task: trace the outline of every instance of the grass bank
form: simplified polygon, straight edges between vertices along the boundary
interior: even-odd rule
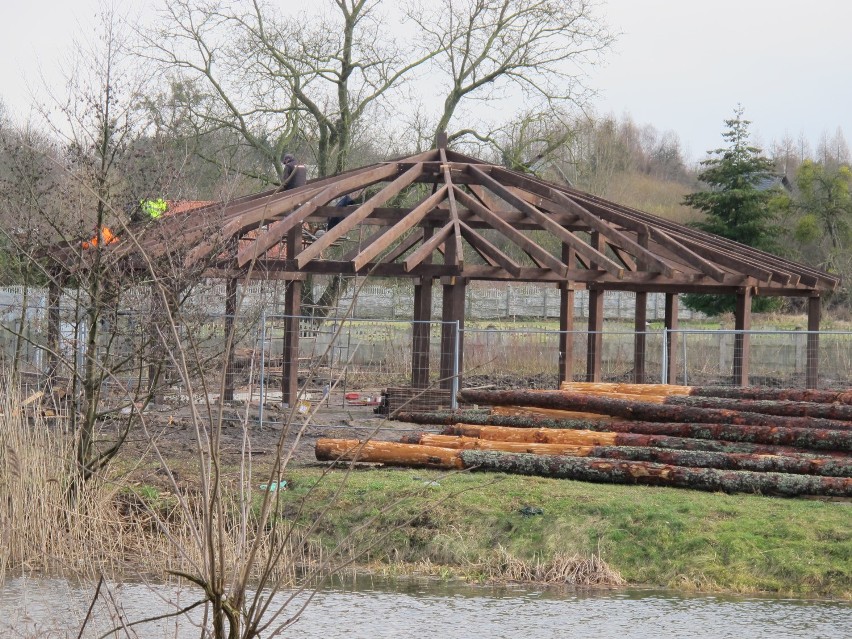
[[[288,474],[291,489],[282,494],[286,514],[305,524],[315,519],[339,489],[338,499],[317,530],[320,542],[330,548],[348,535],[353,548],[374,545],[367,558],[390,572],[411,567],[485,580],[514,561],[552,565],[555,558],[570,556],[600,557],[629,584],[704,591],[765,592],[798,596],[825,596],[852,599],[852,504],[846,503],[704,493],[664,488],[598,485],[541,478],[484,474],[441,476],[437,472],[387,469],[357,470],[348,475],[337,469],[320,481],[320,469],[292,469]]]

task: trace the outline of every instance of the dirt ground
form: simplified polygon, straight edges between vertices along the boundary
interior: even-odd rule
[[[397,441],[404,435],[429,430],[422,426],[391,420],[374,412],[375,406],[364,406],[347,402],[342,395],[332,393],[328,400],[311,406],[311,416],[295,415],[285,439],[286,450],[293,449],[292,465],[315,465],[314,446],[318,438],[375,439]],[[223,409],[222,458],[224,466],[239,465],[245,444],[255,466],[264,466],[273,460],[278,443],[291,412],[269,402],[264,406],[263,425],[259,423],[259,407],[257,401],[247,406],[241,401],[226,403]],[[191,407],[184,405],[156,405],[149,408],[144,415],[149,436],[139,427],[135,427],[123,445],[121,455],[124,460],[149,459],[156,467],[151,438],[171,466],[179,467],[194,456],[198,436],[191,415]],[[195,408],[201,412],[198,422],[208,429],[211,422],[205,406],[199,405]],[[214,421],[218,404],[212,407]]]

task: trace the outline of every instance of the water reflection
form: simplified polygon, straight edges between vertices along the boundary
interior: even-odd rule
[[[519,588],[483,588],[421,580],[383,580],[361,579],[346,583],[335,583],[316,597],[300,620],[283,635],[322,639],[344,636],[348,639],[466,638],[477,637],[540,639],[556,637],[646,639],[662,637],[705,638],[830,639],[852,637],[852,607],[848,603],[778,599],[680,595],[667,592],[633,590],[574,592],[539,591]],[[0,588],[0,635],[5,636],[75,636],[90,602],[95,586],[54,579],[11,579]],[[112,586],[95,608],[96,623],[86,635],[93,637],[119,622],[117,617],[135,621],[194,602],[193,590],[133,583]],[[188,617],[134,627],[139,637],[198,637],[193,621],[201,616],[196,610]]]

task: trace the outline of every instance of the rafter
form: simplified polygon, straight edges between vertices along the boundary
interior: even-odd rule
[[[596,263],[600,265],[606,270],[617,277],[622,277],[624,273],[624,268],[590,246],[575,235],[561,226],[547,215],[523,200],[478,167],[471,165],[468,170],[478,179],[480,184],[484,186],[538,223],[545,230],[550,232],[563,242]]]
[[[362,268],[384,250],[401,237],[403,233],[417,225],[426,214],[446,198],[448,187],[443,186],[419,204],[406,216],[392,227],[391,231],[356,256],[352,261],[356,272]]]

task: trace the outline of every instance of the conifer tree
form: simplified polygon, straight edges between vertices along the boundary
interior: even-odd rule
[[[761,149],[750,145],[748,128],[751,122],[743,118],[744,109],[738,105],[733,118],[725,121],[727,129],[722,135],[729,146],[711,151],[711,157],[701,162],[703,169],[698,178],[710,188],[687,195],[684,199],[684,203],[706,213],[706,218],[694,225],[698,228],[767,252],[777,252],[775,214],[787,196],[771,186],[775,174],[772,160],[764,156]],[[734,296],[685,295],[685,303],[689,308],[711,315],[732,311],[736,305]],[[764,298],[754,298],[752,309],[756,311],[768,310],[778,303],[773,300]]]

